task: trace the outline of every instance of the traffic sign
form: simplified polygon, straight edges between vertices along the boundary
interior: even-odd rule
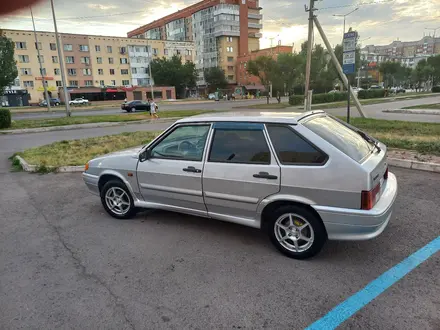
[[[354,74],[355,72],[356,54],[357,32],[355,31],[351,31],[353,32],[344,33],[343,46],[343,70],[344,74]]]

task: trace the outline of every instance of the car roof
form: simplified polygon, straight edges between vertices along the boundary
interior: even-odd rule
[[[215,112],[203,114],[185,118],[176,122],[178,123],[187,123],[210,122],[248,122],[269,123],[297,124],[302,119],[309,116],[317,114],[324,114],[325,112],[321,110],[315,110],[317,111],[299,112],[274,112],[268,111],[266,112],[262,111],[258,112],[252,111],[246,111],[236,112],[232,111],[226,112]]]

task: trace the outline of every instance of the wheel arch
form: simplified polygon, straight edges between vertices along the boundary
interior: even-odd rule
[[[112,180],[116,180],[121,181],[129,190],[133,197],[134,196],[132,188],[130,185],[121,174],[115,171],[104,171],[100,176],[98,182],[98,188],[100,193],[102,189],[106,183]]]

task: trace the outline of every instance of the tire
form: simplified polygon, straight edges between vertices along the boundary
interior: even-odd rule
[[[56,104],[55,102],[55,106],[59,106],[61,104],[57,102]]]
[[[313,257],[320,252],[327,239],[327,233],[321,219],[308,209],[304,207],[293,205],[286,205],[278,208],[271,214],[268,220],[266,228],[272,243],[279,251],[288,257],[296,259],[305,259]],[[310,241],[301,239],[302,236]],[[292,218],[288,217],[292,214]]]
[[[136,207],[134,205],[134,201],[127,187],[121,181],[117,180],[111,180],[105,184],[101,191],[101,201],[105,210],[106,210],[108,214],[117,219],[131,219],[136,215],[137,211]],[[120,196],[118,205],[112,198],[117,198],[118,194]],[[112,209],[111,206],[115,206]]]

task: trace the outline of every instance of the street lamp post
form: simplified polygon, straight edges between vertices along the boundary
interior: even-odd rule
[[[35,24],[32,8],[30,6],[30,10],[32,21],[34,34],[35,40],[35,45],[37,49],[38,60],[40,69],[40,73],[42,81],[44,91],[45,99],[46,99],[48,112],[52,111],[51,110],[50,100],[49,98],[46,81],[45,76],[43,72],[43,68],[41,59],[40,50],[38,44],[38,38],[37,36]]]
[[[346,14],[335,14],[332,16],[337,17],[343,17],[344,21],[343,26],[343,33],[345,33],[346,29],[346,17],[350,15],[359,9],[359,7],[356,8],[350,12]]]
[[[53,0],[50,0],[53,18],[55,33],[56,42],[58,53],[60,67],[62,83],[63,85],[64,94],[64,98],[66,110],[66,116],[69,117],[71,116],[71,113],[69,101],[69,96],[67,88],[66,78],[65,75],[64,64],[63,55],[61,49],[61,44],[59,40],[59,38],[57,26]]]

